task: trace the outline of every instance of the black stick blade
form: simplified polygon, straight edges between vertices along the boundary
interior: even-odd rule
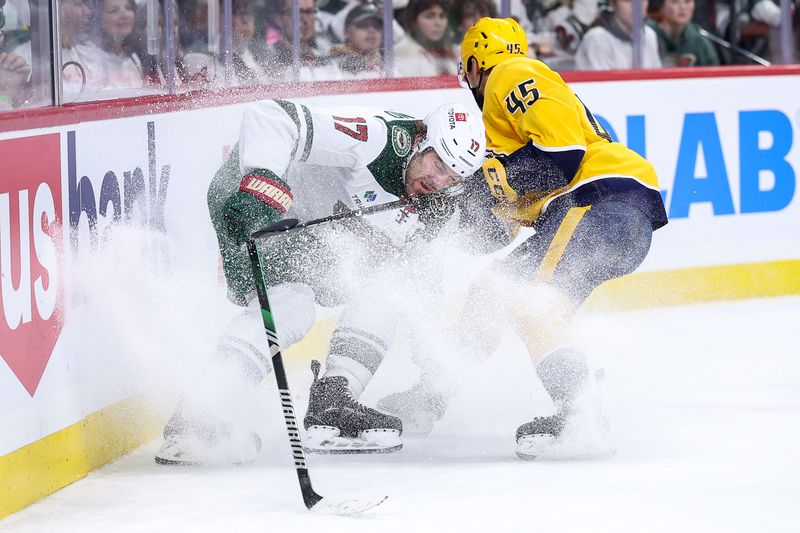
[[[257,239],[266,235],[280,233],[290,230],[296,227],[301,222],[297,219],[289,218],[277,221],[255,232],[251,236],[252,239]]]

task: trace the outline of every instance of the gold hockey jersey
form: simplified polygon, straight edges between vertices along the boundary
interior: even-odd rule
[[[651,217],[654,229],[666,225],[666,216],[655,170],[644,158],[620,143],[614,142],[586,107],[557,73],[538,60],[521,57],[507,60],[494,67],[487,81],[483,106],[483,118],[486,126],[487,148],[497,159],[490,158],[484,166],[484,175],[492,193],[498,201],[498,213],[516,225],[532,225],[553,200],[571,194],[574,205],[588,205],[599,199],[612,197],[635,204]],[[532,164],[535,158],[546,160],[550,167],[560,170],[561,181],[544,180],[534,174],[542,174],[541,165]],[[512,173],[512,168],[522,169]]]

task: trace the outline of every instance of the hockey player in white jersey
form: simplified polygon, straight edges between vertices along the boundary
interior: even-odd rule
[[[435,108],[423,121],[400,113],[362,107],[325,109],[279,100],[255,103],[244,112],[238,145],[209,185],[208,206],[219,243],[230,301],[248,308],[228,326],[216,349],[217,356],[255,385],[270,371],[269,351],[261,322],[249,260],[242,243],[249,234],[284,217],[311,219],[332,214],[337,209],[353,209],[390,202],[402,196],[425,195],[456,190],[464,179],[480,169],[484,159],[485,135],[481,120],[458,103]],[[343,301],[326,262],[335,260],[325,243],[304,231],[265,261],[265,274],[276,317],[280,342],[284,349],[302,338],[314,322],[314,303],[347,303],[331,339],[325,372],[320,378],[316,367],[305,424],[307,431],[306,447],[319,451],[387,452],[401,448],[402,424],[399,419],[363,405],[357,401],[388,349],[396,321],[390,312],[375,312],[374,303],[367,300]],[[221,456],[212,452],[221,435],[229,435],[220,422],[210,424],[204,414],[192,413],[183,403],[163,430],[166,442],[155,458],[160,464],[195,464],[213,455],[215,462],[241,462],[255,457],[261,444],[254,434],[246,451]],[[429,213],[397,209],[364,219],[395,250],[425,234],[438,221]]]

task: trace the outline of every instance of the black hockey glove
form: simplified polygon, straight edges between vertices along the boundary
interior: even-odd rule
[[[464,185],[460,181],[438,192],[422,195],[415,196],[411,198],[412,204],[416,210],[421,220],[426,221],[449,219],[455,210],[456,200],[464,191]]]
[[[464,190],[464,186],[462,182],[458,182],[438,192],[423,195],[413,196],[410,198],[411,204],[419,216],[419,221],[424,225],[424,229],[421,233],[422,237],[427,240],[433,239],[447,222],[454,214],[459,196],[463,194]]]

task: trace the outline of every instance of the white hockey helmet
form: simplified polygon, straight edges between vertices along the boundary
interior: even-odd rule
[[[468,177],[480,169],[484,161],[486,145],[484,126],[480,116],[476,116],[463,105],[456,103],[452,103],[441,106],[429,113],[424,120],[427,127],[426,137],[422,140],[418,148],[420,152],[432,147],[445,164],[463,178]]]

